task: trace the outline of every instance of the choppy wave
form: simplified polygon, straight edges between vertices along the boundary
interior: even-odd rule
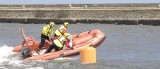
[[[0,66],[4,64],[13,64],[20,65],[21,61],[21,60],[18,56],[17,57],[18,53],[12,52],[13,47],[5,45],[1,46],[0,47],[0,52],[1,50],[0,59],[1,59],[0,62]]]
[[[21,69],[24,67],[26,68],[24,69],[28,68],[26,69],[36,69],[34,68],[39,69],[45,69],[42,67],[36,66],[38,67],[31,66],[23,62],[21,57],[19,55],[21,54],[14,52],[12,52],[12,51],[14,47],[5,45],[1,45],[3,46],[0,46],[0,52],[1,50],[0,59],[1,59],[0,62],[0,69],[2,68],[3,69],[12,69],[10,68],[14,69],[14,68],[18,69],[16,68]],[[31,64],[33,64],[37,63],[35,62],[33,63]]]
[[[5,45],[1,45],[3,46],[0,46],[0,52],[1,50],[0,59],[0,69],[12,69],[10,68],[14,69],[18,69],[16,68],[21,69],[23,68],[28,69],[45,69],[43,68],[47,66],[48,67],[46,64],[50,63],[52,65],[57,66],[55,65],[61,62],[64,63],[62,62],[67,62],[69,60],[74,60],[76,59],[66,58],[60,58],[54,59],[54,61],[55,63],[51,62],[53,61],[40,61],[26,62],[28,63],[23,62],[23,60],[19,55],[21,54],[14,52],[12,52],[12,51],[14,47]],[[50,67],[52,67],[51,65]]]

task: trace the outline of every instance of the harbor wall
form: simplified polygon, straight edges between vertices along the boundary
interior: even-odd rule
[[[48,23],[51,21],[53,21],[57,23],[62,23],[66,21],[70,22],[71,23],[98,23],[117,24],[129,24],[127,25],[134,24],[155,25],[160,25],[160,3],[149,3],[143,4],[139,3],[137,4],[47,4],[49,5],[43,4],[20,4],[4,5],[0,5],[0,22],[15,23]]]

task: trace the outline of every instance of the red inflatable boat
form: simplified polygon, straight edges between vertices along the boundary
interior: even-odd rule
[[[38,55],[34,56],[24,59],[24,61],[35,60],[47,60],[57,58],[63,56],[68,56],[79,53],[81,48],[82,47],[86,46],[91,45],[94,47],[96,47],[100,45],[104,40],[105,38],[105,34],[100,30],[91,30],[89,31],[83,32],[76,34],[72,34],[72,43],[75,48],[76,49],[70,49],[66,48],[62,50],[54,52],[55,51],[53,51],[49,53]],[[28,39],[28,44],[29,48],[36,51],[37,50],[40,43],[40,41],[35,41],[33,37],[26,37],[27,41]],[[22,44],[23,42],[24,44],[24,40],[21,44],[17,45],[13,50],[13,52],[20,52],[21,46],[22,48]],[[51,43],[50,42],[46,40],[43,49],[45,49],[49,47]]]

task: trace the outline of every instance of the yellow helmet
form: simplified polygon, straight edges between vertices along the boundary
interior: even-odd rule
[[[68,22],[64,22],[64,27],[68,28],[69,23]]]
[[[56,24],[54,22],[50,22],[49,26],[50,25],[52,27]]]
[[[68,33],[64,33],[64,37],[66,38],[70,35]]]

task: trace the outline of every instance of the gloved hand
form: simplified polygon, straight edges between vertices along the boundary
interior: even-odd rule
[[[53,40],[51,36],[52,35],[49,35],[49,39],[52,43],[53,41]]]
[[[75,49],[75,47],[70,48],[73,49]]]
[[[51,42],[53,42],[53,40],[54,39],[50,38]]]

